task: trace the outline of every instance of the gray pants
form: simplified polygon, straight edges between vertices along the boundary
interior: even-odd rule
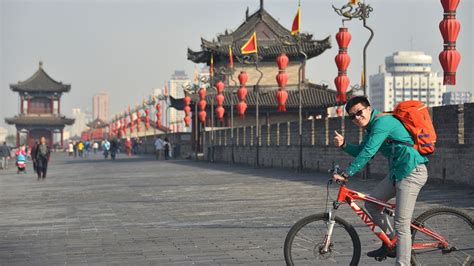
[[[8,157],[2,157],[4,156],[0,157],[1,168],[3,169],[7,169],[8,168],[8,164],[9,162]]]
[[[396,182],[395,186],[389,176],[385,177],[374,189],[370,195],[380,200],[387,201],[396,196],[396,204],[394,224],[395,231],[390,222],[389,215],[385,214],[374,204],[370,202],[366,202],[365,206],[370,215],[372,216],[373,220],[388,236],[393,237],[395,232],[398,238],[396,249],[397,252],[396,265],[410,265],[411,253],[411,235],[410,226],[415,205],[419,192],[426,182],[428,177],[427,169],[425,164],[420,164],[405,178],[400,181]]]

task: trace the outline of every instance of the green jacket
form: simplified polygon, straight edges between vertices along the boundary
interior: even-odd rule
[[[380,150],[384,156],[388,159],[389,165],[389,173],[391,178],[395,181],[401,180],[409,175],[418,164],[428,163],[428,159],[413,148],[402,143],[414,144],[412,137],[399,120],[390,115],[385,115],[377,117],[375,116],[381,112],[373,109],[370,120],[366,129],[363,140],[359,145],[355,145],[347,143],[344,149],[346,152],[355,157],[354,161],[350,165],[345,171],[351,176],[360,171],[373,156]],[[385,141],[387,139],[398,141],[390,143]]]

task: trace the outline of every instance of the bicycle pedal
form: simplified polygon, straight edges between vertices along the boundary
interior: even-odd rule
[[[381,262],[387,259],[387,256],[381,256],[379,257],[374,257],[374,258],[376,261]]]

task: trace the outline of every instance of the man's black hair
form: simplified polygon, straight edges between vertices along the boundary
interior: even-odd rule
[[[368,100],[365,96],[356,96],[348,100],[345,107],[346,112],[349,113],[349,110],[354,106],[360,103],[365,107],[371,106]]]

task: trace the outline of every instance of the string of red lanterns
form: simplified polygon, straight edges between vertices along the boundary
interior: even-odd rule
[[[341,27],[336,35],[336,39],[339,47],[339,51],[335,58],[335,62],[337,66],[338,70],[338,75],[335,79],[335,83],[337,91],[336,101],[341,104],[343,104],[347,101],[346,92],[349,85],[350,81],[347,75],[347,69],[350,63],[350,57],[347,52],[348,46],[351,40],[351,35],[346,27]]]
[[[439,27],[441,33],[444,41],[444,49],[439,55],[439,59],[444,71],[443,85],[456,85],[456,74],[457,68],[461,59],[461,55],[456,49],[456,41],[461,27],[460,23],[456,18],[456,10],[460,1],[461,0],[440,0],[444,10],[444,16],[442,21],[440,22]]]
[[[144,110],[145,114],[145,127],[147,131],[150,127],[150,111],[148,107]]]
[[[190,111],[191,113],[191,108],[190,106],[191,100],[190,96],[186,95],[183,100],[184,104],[184,109],[185,115],[184,120],[186,128],[187,127],[189,127],[191,122]]]
[[[223,105],[225,98],[223,94],[224,89],[225,85],[222,81],[219,80],[216,84],[216,88],[217,92],[216,99],[217,106],[215,112],[216,110],[217,119],[221,121],[222,121],[224,116],[225,110],[223,107]]]
[[[238,77],[240,85],[239,89],[237,91],[237,96],[239,100],[239,102],[236,107],[238,114],[242,117],[244,117],[246,109],[247,109],[246,98],[248,92],[246,87],[245,86],[248,79],[248,75],[245,71],[241,71]]]
[[[200,98],[200,101],[198,102],[199,110],[200,108],[199,115],[199,119],[202,124],[205,124],[206,120],[206,114],[207,116],[205,109],[207,104],[205,99],[206,93],[206,89],[203,87],[202,86],[198,93]]]
[[[277,92],[276,91],[276,96],[278,103],[278,111],[281,112],[286,112],[286,102],[288,98],[288,93],[285,88],[286,85],[288,81],[288,75],[285,71],[288,65],[289,61],[288,57],[285,53],[281,53],[276,59],[277,64],[279,69],[279,72],[276,76],[276,80],[278,84],[279,88]]]

